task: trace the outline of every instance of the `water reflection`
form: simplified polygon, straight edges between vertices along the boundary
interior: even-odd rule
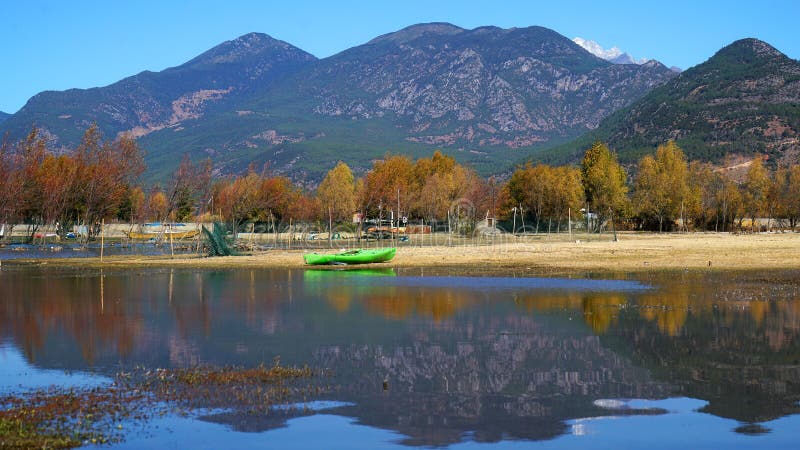
[[[409,272],[379,271],[154,270],[78,272],[43,268],[4,269],[0,273],[0,338],[21,350],[27,361],[41,368],[86,369],[109,373],[134,365],[183,367],[201,364],[258,365],[280,355],[283,361],[330,369],[335,375],[331,399],[348,402],[333,412],[358,419],[359,423],[401,432],[407,445],[448,445],[468,439],[486,443],[509,439],[551,439],[571,431],[571,420],[583,417],[663,414],[664,410],[645,408],[610,409],[597,399],[690,397],[706,401],[701,411],[740,422],[736,430],[770,430],[764,423],[797,412],[800,398],[800,327],[798,274],[742,275],[673,274],[647,277],[636,282],[594,282],[587,280],[425,278]],[[273,419],[220,414],[207,419],[239,429],[264,430],[276,427]]]

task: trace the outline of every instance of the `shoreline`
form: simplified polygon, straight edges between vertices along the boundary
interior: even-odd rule
[[[650,272],[683,270],[724,271],[747,270],[785,270],[800,269],[800,233],[779,233],[742,235],[710,233],[670,234],[655,234],[621,233],[618,242],[599,240],[594,235],[590,241],[578,239],[569,240],[566,236],[554,236],[536,241],[520,242],[506,242],[494,245],[428,246],[398,246],[397,256],[390,262],[349,267],[424,268],[448,268],[486,271],[521,270],[533,272]],[[134,268],[153,267],[222,268],[341,268],[341,266],[309,266],[304,264],[302,255],[313,251],[276,249],[241,256],[219,257],[119,256],[105,257],[101,263],[99,257],[78,258],[11,259],[2,261],[0,266],[39,266],[85,268]],[[337,252],[337,248],[326,252]]]

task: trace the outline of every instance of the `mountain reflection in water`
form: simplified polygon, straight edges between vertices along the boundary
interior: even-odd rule
[[[148,269],[81,272],[41,268],[1,268],[0,273],[0,340],[21,350],[28,362],[42,369],[91,370],[108,374],[137,365],[152,367],[184,367],[202,364],[254,366],[280,355],[282,362],[330,369],[334,390],[325,396],[344,404],[328,411],[358,419],[358,423],[400,432],[407,445],[448,445],[468,438],[482,443],[511,439],[551,439],[569,431],[571,420],[586,417],[664,414],[664,409],[606,407],[608,399],[687,397],[707,401],[701,411],[740,422],[739,432],[763,428],[758,424],[798,412],[800,369],[800,290],[795,273],[761,275],[679,273],[642,276],[634,280],[587,280],[516,278],[423,277],[414,271],[268,270],[204,270]],[[253,432],[276,428],[275,419],[221,414],[206,419]]]

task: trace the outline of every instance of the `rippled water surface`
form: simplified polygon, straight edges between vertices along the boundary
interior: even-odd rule
[[[797,272],[733,274],[672,273],[612,279],[580,278],[468,277],[443,269],[434,274],[417,270],[207,270],[147,269],[96,271],[4,266],[0,268],[0,393],[20,392],[51,384],[62,386],[107,384],[116,373],[134,368],[180,368],[210,365],[251,367],[275,361],[324,369],[328,389],[284,413],[244,415],[200,404],[188,415],[168,415],[150,420],[143,431],[127,435],[120,448],[405,448],[415,446],[461,448],[796,448],[800,433],[800,276]]]

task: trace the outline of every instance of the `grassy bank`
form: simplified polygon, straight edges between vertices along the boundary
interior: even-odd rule
[[[694,270],[715,270],[800,269],[800,233],[789,233],[742,235],[706,233],[676,234],[650,234],[626,233],[619,235],[619,242],[613,242],[609,236],[598,237],[574,236],[571,240],[567,235],[533,238],[527,238],[524,242],[505,241],[499,244],[464,245],[400,246],[394,260],[381,266],[402,268],[451,266],[474,269],[485,268],[489,271],[506,268],[547,271],[638,272],[687,269]],[[311,250],[269,250],[242,256],[212,258],[156,256],[130,256],[106,257],[101,264],[99,258],[82,258],[2,261],[4,265],[40,264],[54,266],[85,267],[189,267],[222,268],[252,267],[269,268],[304,268],[302,254]]]

